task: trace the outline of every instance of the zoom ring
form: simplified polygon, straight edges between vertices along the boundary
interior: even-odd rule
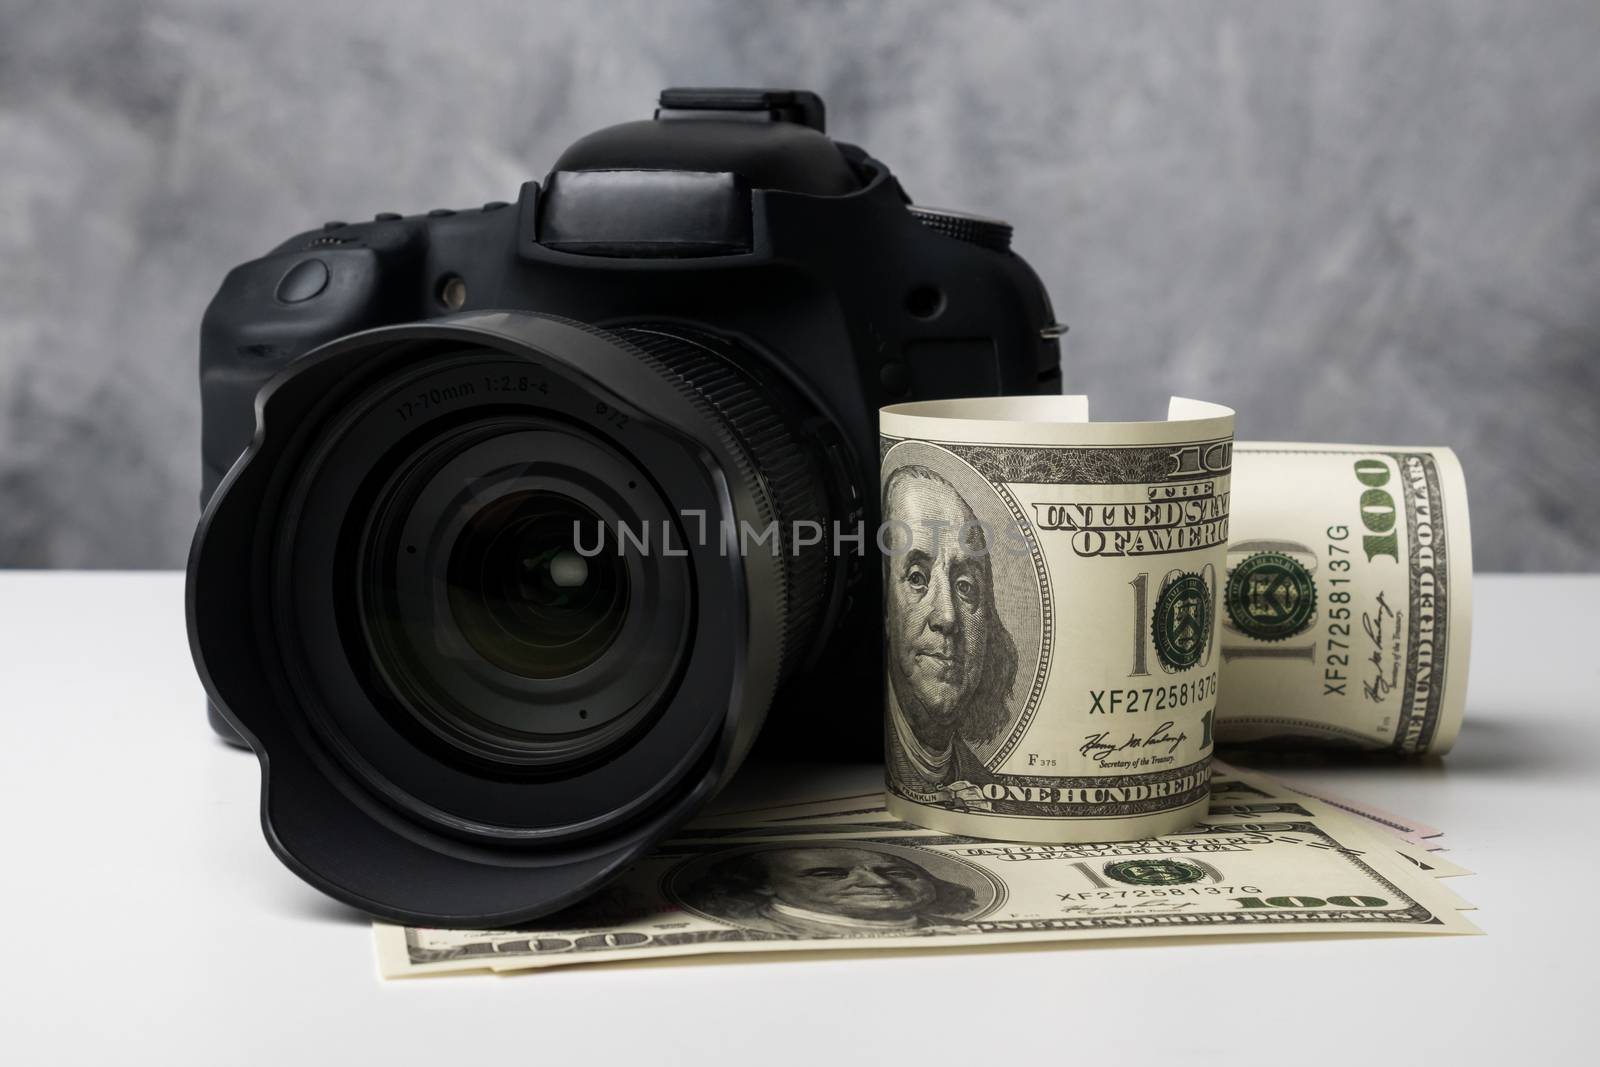
[[[785,583],[782,593],[783,639],[779,682],[788,679],[810,651],[827,599],[832,514],[825,493],[825,475],[813,449],[800,439],[784,411],[796,404],[753,378],[734,362],[737,354],[725,341],[676,328],[630,327],[611,330],[677,379],[680,385],[700,398],[750,460],[748,473],[763,510],[759,523],[776,522]],[[755,538],[766,534],[765,528],[752,531],[748,543],[740,532],[740,550],[769,551],[768,542],[756,543]],[[818,543],[796,547],[796,531],[801,529],[821,533]]]

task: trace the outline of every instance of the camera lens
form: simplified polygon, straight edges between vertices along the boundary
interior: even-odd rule
[[[570,675],[594,662],[616,639],[627,609],[629,587],[625,568],[616,556],[596,554],[592,561],[579,551],[582,536],[601,541],[605,531],[600,518],[577,501],[552,492],[520,491],[501,496],[469,517],[450,553],[446,574],[453,617],[470,646],[499,669],[528,678],[547,679]]]
[[[376,697],[393,719],[422,727],[458,755],[508,768],[567,774],[643,726],[673,685],[696,596],[686,558],[650,551],[651,533],[683,542],[669,505],[636,462],[592,430],[533,414],[495,414],[414,441],[405,439],[373,472],[357,500],[371,502],[359,548],[349,557],[352,574],[335,581],[354,589]]]
[[[836,507],[813,407],[739,343],[669,325],[599,329],[531,313],[485,312],[352,334],[298,360],[261,394],[257,440],[213,496],[190,558],[190,635],[207,688],[263,757],[264,820],[272,845],[292,868],[325,890],[378,915],[428,925],[501,925],[535,917],[580,899],[682,823],[720,787],[747,752],[779,687],[808,661],[845,599],[824,535]]]

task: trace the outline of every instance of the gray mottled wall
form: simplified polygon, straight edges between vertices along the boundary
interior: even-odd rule
[[[1068,384],[1126,415],[1173,390],[1234,403],[1242,437],[1453,444],[1467,466],[1479,569],[1597,569],[1600,558],[1600,108],[1600,3],[944,3],[480,2],[0,1],[0,566],[174,566],[183,560],[197,498],[196,322],[226,268],[319,221],[508,198],[574,138],[599,126],[646,115],[662,84],[751,83],[814,87],[826,96],[832,129],[894,165],[917,200],[1008,216],[1072,330],[1066,346]]]

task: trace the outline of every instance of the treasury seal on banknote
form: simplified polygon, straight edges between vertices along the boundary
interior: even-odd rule
[[[880,424],[887,804],[896,817],[948,833],[1035,842],[1124,840],[1180,829],[1206,811],[1216,683],[1217,594],[1227,543],[1232,411],[1213,404],[1174,400],[1169,421],[1091,424],[1083,397],[1027,397],[926,402],[883,408]]]
[[[1310,572],[1297,560],[1280,552],[1259,552],[1244,559],[1229,575],[1223,602],[1233,626],[1246,636],[1265,641],[1279,641],[1299,634],[1311,623],[1316,605],[1316,590]]]
[[[1152,635],[1157,656],[1167,671],[1176,673],[1193,667],[1209,647],[1214,636],[1213,615],[1214,599],[1210,584],[1203,575],[1190,573],[1173,573],[1166,578],[1158,596],[1152,624]]]
[[[1105,876],[1123,884],[1139,886],[1166,886],[1196,883],[1206,879],[1209,871],[1195,864],[1177,860],[1160,859],[1120,861],[1108,863],[1102,868]]]

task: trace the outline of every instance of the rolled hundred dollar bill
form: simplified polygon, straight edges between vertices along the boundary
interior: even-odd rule
[[[1218,680],[1218,598],[1227,552],[1233,411],[1218,405],[1174,398],[1166,422],[1089,423],[1085,396],[930,401],[885,407],[880,414],[882,532],[886,626],[886,804],[895,817],[942,832],[1003,840],[1048,843],[1130,840],[1179,830],[1206,814]]]
[[[1470,644],[1471,551],[1464,478],[1457,458],[1449,449],[1327,444],[1242,442],[1234,449],[1234,500],[1221,633],[1222,680],[1216,734],[1224,743],[1289,739],[1409,754],[1440,754],[1452,746],[1462,722]]]

